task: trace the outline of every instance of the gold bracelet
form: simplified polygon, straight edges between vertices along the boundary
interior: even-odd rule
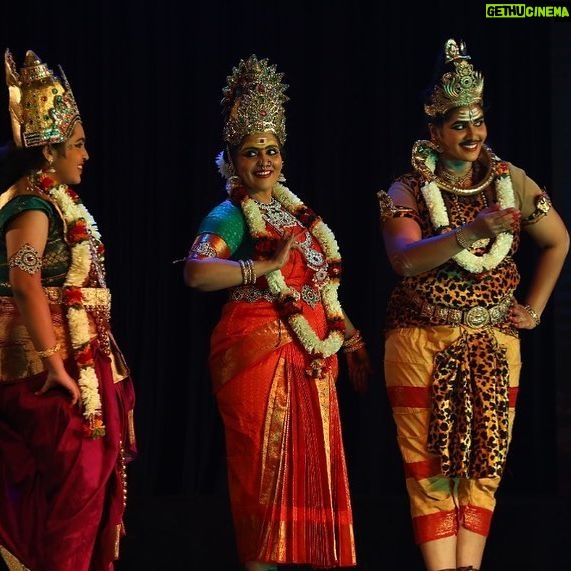
[[[255,270],[254,263],[252,259],[249,259],[245,261],[248,268],[249,282],[249,284],[255,284],[257,278]]]
[[[468,239],[465,234],[465,230],[464,226],[460,226],[455,229],[455,238],[458,245],[467,250],[471,249],[472,244]]]
[[[356,330],[354,334],[343,342],[342,347],[344,352],[347,353],[353,352],[364,347],[365,347],[365,342],[363,339],[360,331]]]
[[[52,347],[44,350],[38,351],[37,352],[37,353],[40,358],[46,358],[51,356],[60,351],[61,347],[60,343],[58,342]]]
[[[531,305],[527,304],[528,305],[524,305],[524,307],[535,323],[535,327],[539,325],[541,321],[540,317],[534,309],[533,309]]]
[[[242,278],[242,284],[244,285],[247,283],[246,268],[245,262],[241,259],[240,260],[239,258],[238,263],[240,267]]]
[[[242,277],[242,285],[250,285],[255,283],[257,278],[256,274],[253,260],[249,259],[245,260],[239,259],[238,262],[240,266]]]

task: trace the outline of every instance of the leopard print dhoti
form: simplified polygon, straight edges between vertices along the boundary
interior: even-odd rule
[[[433,392],[433,376],[438,356],[463,339],[472,335],[481,335],[483,331],[464,327],[436,326],[427,328],[402,328],[388,332],[385,343],[385,380],[396,426],[398,443],[402,456],[416,542],[421,543],[457,534],[459,525],[484,536],[488,535],[495,503],[495,495],[501,479],[501,471],[491,477],[451,477],[443,474],[443,457],[429,451],[429,438],[434,398],[439,392]],[[492,328],[487,331],[494,341],[478,358],[478,377],[489,383],[501,353],[508,367],[508,386],[507,437],[497,439],[495,446],[503,446],[502,450],[495,450],[497,457],[505,458],[511,438],[521,366],[520,343],[518,339]],[[481,441],[484,431],[473,430],[470,444],[475,456],[479,458],[478,451],[489,444]],[[499,355],[488,355],[494,346]],[[478,394],[490,394],[488,386]],[[493,409],[492,403],[487,403],[485,410]]]

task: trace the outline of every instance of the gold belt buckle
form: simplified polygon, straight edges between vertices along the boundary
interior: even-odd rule
[[[473,328],[479,328],[488,325],[490,321],[490,314],[488,310],[484,307],[476,306],[467,311],[465,315],[465,324]]]

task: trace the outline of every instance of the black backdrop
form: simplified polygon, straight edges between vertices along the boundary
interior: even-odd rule
[[[217,493],[225,488],[224,443],[206,368],[209,332],[217,318],[223,293],[202,294],[183,287],[181,265],[172,261],[185,255],[201,217],[224,196],[223,183],[213,163],[221,144],[220,91],[234,64],[253,53],[276,64],[288,83],[286,174],[290,188],[316,210],[336,233],[344,258],[343,305],[367,338],[376,369],[367,397],[355,395],[342,368],[339,386],[351,482],[356,493],[373,496],[404,493],[401,467],[381,372],[383,311],[393,277],[385,259],[379,234],[375,193],[408,166],[411,143],[423,133],[419,93],[430,78],[436,54],[447,37],[464,38],[476,67],[484,72],[490,146],[501,156],[520,166],[548,190],[565,220],[571,220],[569,184],[564,172],[569,160],[571,24],[540,19],[486,20],[484,3],[427,2],[417,7],[405,2],[194,2],[98,1],[71,2],[25,2],[23,7],[3,5],[0,21],[0,48],[10,48],[20,65],[26,49],[32,49],[52,67],[62,64],[82,111],[91,156],[79,192],[98,222],[107,246],[108,281],[113,293],[113,328],[132,368],[138,396],[136,416],[140,455],[130,469],[131,492],[144,497]],[[539,330],[523,334],[523,369],[519,411],[503,494],[569,495],[569,469],[571,401],[566,360],[570,336],[569,272],[567,267]],[[3,139],[10,138],[5,89],[0,98]],[[524,275],[534,248],[524,241],[520,258]]]

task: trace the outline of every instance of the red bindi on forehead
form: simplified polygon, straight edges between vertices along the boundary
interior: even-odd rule
[[[241,148],[257,148],[261,149],[276,145],[278,145],[278,141],[274,136],[260,133],[261,134],[252,134],[248,136],[242,141]]]

